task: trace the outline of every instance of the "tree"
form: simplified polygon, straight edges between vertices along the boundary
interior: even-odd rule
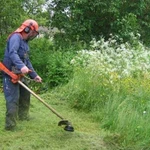
[[[23,5],[23,7],[27,14],[28,17],[29,15],[29,17],[34,19],[37,20],[40,25],[41,27],[41,25],[46,26],[46,23],[49,22],[48,17],[49,14],[47,12],[46,7],[45,9],[46,0],[24,0]]]
[[[138,32],[143,35],[142,36],[143,40],[147,39],[145,38],[145,32],[150,31],[149,23],[150,19],[150,15],[148,15],[150,11],[150,1],[148,0],[121,0],[123,1],[117,0],[100,0],[102,1],[96,0],[91,1],[87,0],[74,0],[76,1],[70,0],[63,0],[65,1],[57,0],[52,0],[51,5],[50,3],[49,9],[53,11],[53,14],[50,19],[51,21],[51,25],[52,27],[56,27],[60,30],[62,35],[69,39],[73,41],[77,39],[87,41],[91,40],[92,37],[99,38],[101,35],[107,38],[109,37],[110,33],[115,34],[121,36],[127,40],[129,32],[137,33]]]
[[[6,34],[11,33],[9,32],[13,29],[12,28],[16,27],[19,22],[20,19],[23,14],[24,16],[24,12],[22,8],[23,7],[20,7],[22,3],[22,1],[18,0],[14,1],[8,0],[1,0],[0,3],[0,36],[2,36]]]
[[[20,25],[20,21],[25,14],[25,13],[21,6],[22,6],[22,1],[20,0],[13,1],[11,0],[1,0],[0,3],[0,43],[1,47],[0,49],[1,49],[5,50],[4,49],[6,40],[8,35]],[[3,52],[3,51],[1,50],[0,53],[1,56]]]

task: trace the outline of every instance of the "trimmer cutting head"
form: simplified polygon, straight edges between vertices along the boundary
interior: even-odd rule
[[[58,123],[58,127],[59,126],[65,125],[64,129],[65,131],[74,132],[74,129],[70,122],[67,120],[62,120]]]

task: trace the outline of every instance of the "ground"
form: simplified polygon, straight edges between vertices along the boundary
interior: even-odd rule
[[[20,121],[17,123],[17,127],[15,131],[4,131],[5,109],[5,101],[3,97],[3,92],[0,95],[1,100],[0,103],[0,135],[1,133],[0,140],[0,150],[57,150],[108,150],[103,139],[107,133],[103,131],[100,127],[99,123],[93,121],[89,114],[70,108],[66,102],[66,101],[58,99],[54,96],[45,94],[41,96],[45,101],[55,109],[63,116],[71,122],[75,130],[74,132],[66,132],[63,128],[58,126],[58,122],[61,120],[39,101],[33,97],[31,98],[30,117],[30,121]]]

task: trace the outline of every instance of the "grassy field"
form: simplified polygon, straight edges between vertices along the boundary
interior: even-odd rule
[[[31,102],[30,113],[30,121],[20,121],[17,123],[17,127],[15,131],[4,131],[5,109],[5,101],[2,92],[0,95],[0,136],[0,150],[104,150],[113,149],[106,145],[103,139],[108,134],[101,129],[100,128],[98,123],[94,122],[90,116],[84,113],[78,112],[68,107],[65,101],[61,100],[55,96],[48,93],[40,96],[63,116],[70,121],[71,121],[75,130],[74,132],[69,132],[65,131],[62,127],[57,126],[60,119],[55,115],[39,101],[32,96]]]

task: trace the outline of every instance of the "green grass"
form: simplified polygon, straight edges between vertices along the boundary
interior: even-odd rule
[[[99,126],[103,129],[107,131],[111,132],[111,135],[106,136],[103,140],[112,148],[113,146],[117,149],[126,150],[150,150],[150,148],[148,149],[150,141],[150,128],[149,124],[150,120],[150,85],[149,74],[144,74],[144,76],[134,77],[128,77],[119,79],[113,78],[112,82],[109,82],[109,76],[101,76],[98,72],[90,76],[91,70],[85,69],[80,68],[80,69],[76,71],[73,79],[67,84],[60,89],[60,93],[67,99],[69,104],[73,107],[79,110],[83,110],[92,114],[92,118],[99,122]]]
[[[108,133],[101,130],[99,124],[93,121],[91,117],[87,114],[82,112],[78,112],[68,107],[65,101],[61,100],[55,96],[47,93],[41,96],[42,98],[54,108],[63,116],[70,121],[71,121],[75,130],[74,132],[69,132],[65,131],[62,127],[57,126],[60,119],[55,115],[46,107],[43,104],[33,97],[31,98],[30,117],[31,117],[30,121],[20,121],[17,123],[17,127],[15,131],[4,131],[5,113],[5,101],[2,92],[0,95],[0,150],[108,150],[106,145],[103,140],[103,139]]]

